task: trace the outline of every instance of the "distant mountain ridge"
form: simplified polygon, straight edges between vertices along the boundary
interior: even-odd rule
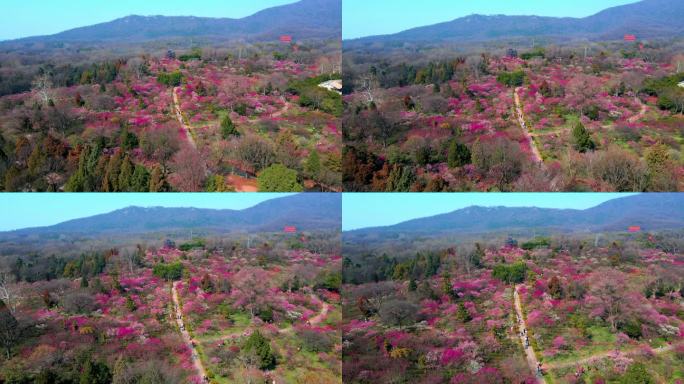
[[[302,0],[298,2],[265,9],[254,14],[240,19],[185,16],[144,16],[132,15],[104,23],[72,29],[52,35],[30,37],[7,41],[11,43],[24,42],[92,42],[96,41],[139,42],[167,38],[190,37],[204,37],[229,38],[249,40],[273,40],[284,34],[292,35],[296,40],[305,39],[326,39],[341,38],[341,0]]]
[[[566,18],[536,16],[472,15],[441,23],[409,29],[395,34],[365,37],[344,41],[350,45],[379,42],[420,42],[457,41],[470,42],[523,37],[550,37],[562,40],[576,39],[607,40],[621,39],[626,34],[635,34],[639,38],[659,38],[677,36],[684,36],[684,0],[643,0],[642,1],[606,9],[594,15],[582,18]]]
[[[49,234],[78,234],[93,235],[113,233],[122,234],[129,233],[133,234],[186,229],[204,229],[227,233],[243,231],[280,231],[286,226],[294,226],[301,230],[339,230],[341,223],[341,198],[339,194],[327,193],[306,193],[272,199],[242,210],[221,209],[177,208],[154,207],[146,208],[133,206],[98,215],[66,221],[52,226],[28,228],[4,232],[0,232],[0,239],[21,236]]]
[[[427,235],[459,232],[466,233],[481,233],[520,229],[547,228],[569,231],[626,231],[629,226],[640,226],[644,230],[673,229],[684,228],[684,194],[670,193],[647,193],[613,199],[591,208],[583,210],[528,207],[489,207],[473,206],[434,216],[410,220],[391,226],[367,228],[349,231],[345,231],[345,235],[360,236],[390,234]]]

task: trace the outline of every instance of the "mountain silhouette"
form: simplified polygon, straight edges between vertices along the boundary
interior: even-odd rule
[[[594,15],[582,18],[556,17],[492,15],[488,16],[476,14],[437,24],[410,29],[395,34],[365,37],[344,42],[352,45],[379,42],[425,42],[454,41],[469,42],[531,37],[547,37],[559,40],[585,39],[596,40],[609,40],[622,39],[625,34],[635,34],[639,39],[658,38],[665,38],[684,35],[684,0],[644,0],[639,2],[606,9]]]
[[[281,35],[292,35],[296,40],[307,39],[320,39],[341,38],[341,0],[302,0],[295,3],[265,9],[250,16],[238,19],[183,16],[146,16],[132,15],[108,22],[73,29],[52,35],[30,37],[11,41],[12,43],[23,42],[126,42],[130,43],[164,39],[190,37],[209,37],[227,39],[243,39],[249,41],[277,39]]]
[[[367,228],[345,232],[345,235],[360,236],[391,234],[424,235],[456,233],[481,233],[520,229],[546,228],[570,232],[577,231],[626,231],[631,226],[639,226],[644,230],[677,229],[684,228],[684,194],[670,193],[647,193],[613,199],[586,210],[541,208],[535,207],[489,207],[473,206],[434,216],[410,220],[391,226]]]
[[[243,210],[151,207],[139,207],[133,206],[102,214],[67,221],[51,226],[22,229],[0,233],[0,239],[21,236],[48,234],[66,235],[71,234],[88,235],[111,234],[132,234],[189,229],[202,229],[225,233],[250,231],[254,232],[273,231],[280,231],[286,226],[295,226],[299,230],[339,230],[341,225],[341,198],[340,194],[324,193],[305,193],[272,199]]]

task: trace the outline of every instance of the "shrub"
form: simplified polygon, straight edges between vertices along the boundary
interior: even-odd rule
[[[641,338],[642,334],[642,330],[640,322],[637,320],[629,320],[617,327],[623,332],[633,339],[637,339]]]
[[[521,245],[521,248],[525,250],[530,250],[538,248],[545,248],[550,246],[550,239],[548,238],[544,238],[541,237],[525,242]]]
[[[417,315],[420,308],[416,305],[410,302],[403,300],[394,299],[383,303],[379,310],[379,314],[381,319],[385,324],[393,326],[398,326],[400,327],[414,323],[417,319]]]
[[[593,106],[588,107],[585,113],[586,116],[593,121],[595,121],[599,120],[599,113],[600,111],[598,106],[595,105],[591,105]]]
[[[273,322],[273,311],[270,307],[266,307],[264,308],[259,310],[257,317],[258,317],[263,321],[267,323],[269,323]]]
[[[259,191],[264,192],[299,192],[303,191],[303,187],[297,182],[297,171],[286,168],[283,164],[274,164],[264,170],[259,174],[257,179]]]
[[[315,286],[316,289],[326,289],[332,291],[338,292],[340,290],[342,282],[342,277],[340,273],[336,272],[328,272],[319,277],[319,282]]]
[[[595,143],[593,142],[589,133],[581,122],[578,122],[574,127],[572,131],[572,135],[575,148],[580,152],[593,151],[596,147]]]
[[[160,73],[157,77],[158,82],[167,86],[173,86],[173,87],[181,85],[183,78],[183,74],[179,71],[175,71],[170,73]]]
[[[190,53],[179,56],[179,60],[184,62],[192,60],[200,60],[202,57],[202,50],[199,48],[193,48],[191,52]]]
[[[643,363],[635,363],[630,365],[624,375],[620,378],[619,382],[622,384],[655,384],[655,380],[651,376],[646,369]]]
[[[303,348],[310,352],[316,353],[323,352],[329,352],[332,348],[334,344],[331,338],[325,333],[310,329],[301,329],[297,334],[302,340],[302,344]]]
[[[250,353],[255,355],[259,368],[263,370],[269,370],[274,369],[277,363],[276,356],[271,349],[270,342],[258,331],[253,332],[245,342],[242,349],[246,353]]]
[[[309,176],[313,178],[317,178],[321,171],[320,157],[317,151],[314,148],[310,153],[304,164],[304,168],[306,172]]]
[[[636,157],[625,151],[616,147],[611,147],[607,151],[595,153],[590,162],[590,172],[593,177],[607,183],[618,192],[643,191],[647,184],[648,180],[647,169]]]
[[[453,140],[449,147],[447,159],[449,168],[460,167],[469,164],[471,161],[471,153],[469,149],[466,145]]]
[[[90,294],[83,292],[76,292],[66,295],[62,300],[61,305],[64,311],[69,313],[82,314],[86,314],[90,313],[95,310],[97,306],[94,299]]]
[[[181,244],[178,249],[182,251],[186,251],[186,252],[192,249],[202,249],[204,248],[206,244],[205,240],[200,238],[197,238],[193,240],[192,241]]]
[[[234,124],[228,115],[226,115],[221,121],[220,127],[221,131],[221,134],[224,139],[227,139],[232,136],[239,136],[240,134],[238,130],[236,128]]]
[[[183,269],[183,265],[179,262],[173,262],[175,263],[168,264],[162,263],[158,264],[153,267],[153,274],[158,277],[162,278],[168,281],[172,281],[179,280],[182,276]]]
[[[509,87],[514,87],[523,86],[525,78],[525,74],[523,70],[518,70],[511,72],[503,72],[497,76],[497,81],[500,83]]]
[[[235,152],[237,158],[253,168],[255,172],[258,172],[272,164],[275,158],[275,153],[271,145],[264,140],[256,136],[247,136],[240,139]]]
[[[472,148],[472,162],[478,171],[487,173],[492,177],[496,178],[499,189],[503,189],[520,176],[523,166],[524,156],[518,144],[507,139],[501,138],[494,139],[496,140],[484,141],[476,140]]]
[[[242,116],[247,116],[247,105],[243,103],[240,103],[233,108],[236,113]]]
[[[527,266],[524,262],[520,261],[510,265],[504,264],[500,264],[495,266],[492,273],[492,276],[503,281],[507,283],[520,283],[524,281],[527,270]]]
[[[81,372],[79,380],[79,384],[108,384],[112,382],[112,375],[110,370],[108,366],[101,362],[95,362],[88,360],[85,364]]]
[[[619,139],[629,142],[630,141],[638,142],[642,138],[641,134],[638,129],[627,126],[621,125],[623,126],[618,126],[615,130],[617,135]]]

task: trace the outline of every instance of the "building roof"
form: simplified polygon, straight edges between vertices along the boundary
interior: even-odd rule
[[[336,80],[329,80],[319,84],[319,87],[322,87],[332,91],[341,91],[342,87],[342,80],[338,79],[334,79]]]

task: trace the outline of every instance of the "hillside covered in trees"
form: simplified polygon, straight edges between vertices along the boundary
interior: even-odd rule
[[[211,210],[192,208],[136,208],[70,222],[44,231],[31,229],[0,238],[0,383],[144,383],[153,384],[262,382],[295,383],[307,382],[338,383],[341,376],[341,262],[339,216],[334,225],[326,225],[340,205],[327,207],[313,200],[316,194],[302,194],[292,197],[273,199],[242,211]],[[149,224],[121,234],[100,229],[95,221],[104,222],[119,214]],[[253,223],[240,229],[215,230],[213,226],[201,226],[222,216]],[[308,195],[316,213],[301,212],[314,224],[307,225],[297,217],[297,198]],[[181,228],[171,222],[163,209],[168,209],[178,220],[193,224]],[[328,198],[340,197],[335,194],[319,194]],[[197,219],[198,214],[208,216],[202,221]],[[68,231],[78,224],[81,230]],[[266,209],[271,215],[260,215]]]
[[[328,23],[325,28],[296,23],[288,30],[283,25],[269,29],[262,16],[249,22],[249,41],[238,37],[208,38],[200,33],[178,36],[171,32],[149,32],[148,39],[118,40],[115,34],[141,23],[152,29],[173,25],[174,18],[154,18],[148,21],[129,18],[106,27],[102,25],[78,32],[89,39],[74,41],[68,39],[69,33],[40,38],[3,42],[0,54],[0,188],[7,191],[140,192],[189,191],[333,191],[341,189],[341,98],[338,92],[318,85],[340,77],[341,41],[330,31],[339,30],[339,23]],[[307,0],[272,10],[285,22],[304,18],[305,9],[337,2]],[[264,34],[255,33],[260,25]],[[334,6],[328,12],[338,12]]]
[[[348,383],[430,382],[435,383],[648,383],[675,382],[684,379],[684,278],[684,233],[680,224],[651,231],[637,227],[581,233],[563,232],[540,221],[535,228],[498,228],[462,233],[457,228],[430,236],[397,226],[394,232],[383,232],[379,238],[358,236],[355,231],[343,233],[343,378]]]
[[[405,31],[400,34],[344,41],[344,187],[350,191],[674,191],[682,190],[682,145],[684,60],[682,49],[681,20],[667,18],[672,34],[652,28],[637,36],[597,35],[588,41],[568,35],[549,37],[541,18],[530,16],[528,24],[517,17],[501,16],[474,16],[443,24]],[[660,13],[640,13],[640,8],[659,8],[661,13],[675,10],[682,5],[674,1],[649,0],[609,10],[619,18],[599,14],[605,28],[629,28],[621,22],[633,19],[637,29],[649,24],[640,20]],[[597,28],[578,26],[577,33],[596,32]],[[480,35],[465,40],[454,37],[471,32]],[[468,23],[482,19],[481,28],[467,28]],[[497,28],[513,28],[513,32],[497,36]],[[443,38],[425,39],[419,37],[431,32]],[[557,19],[560,24],[573,20]]]

